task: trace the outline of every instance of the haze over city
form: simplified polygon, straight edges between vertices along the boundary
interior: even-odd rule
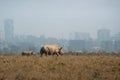
[[[120,0],[0,0],[0,80],[120,80]]]
[[[100,29],[110,29],[112,34],[116,34],[116,33],[120,32],[120,1],[118,0],[43,0],[18,0],[0,0],[0,30],[2,30],[4,25],[4,20],[8,18],[12,19],[14,22],[14,31],[15,35],[29,35],[38,36],[44,35],[48,37],[62,38],[69,38],[69,34],[75,32],[81,32],[90,33],[91,37],[96,38],[97,36],[97,30]]]

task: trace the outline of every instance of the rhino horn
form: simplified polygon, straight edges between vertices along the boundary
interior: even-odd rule
[[[58,50],[60,50],[64,47],[60,47],[60,49]]]

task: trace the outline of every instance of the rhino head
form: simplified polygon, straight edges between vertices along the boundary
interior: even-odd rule
[[[61,55],[65,54],[63,53],[65,52],[61,49],[64,47],[60,47],[59,50],[58,54],[59,53]]]

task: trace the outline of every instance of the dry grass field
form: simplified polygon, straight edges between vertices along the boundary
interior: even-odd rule
[[[103,55],[67,55],[57,57],[57,56],[47,56],[40,57],[39,55],[31,56],[12,55],[0,55],[0,80],[120,80],[120,55],[105,55],[101,54]]]

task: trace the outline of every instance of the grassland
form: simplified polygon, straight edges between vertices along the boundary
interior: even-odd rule
[[[120,80],[120,55],[105,55],[101,54],[103,55],[70,55],[58,56],[60,57],[54,56],[40,57],[39,55],[31,56],[27,57],[29,56],[13,55],[0,55],[0,80]]]

